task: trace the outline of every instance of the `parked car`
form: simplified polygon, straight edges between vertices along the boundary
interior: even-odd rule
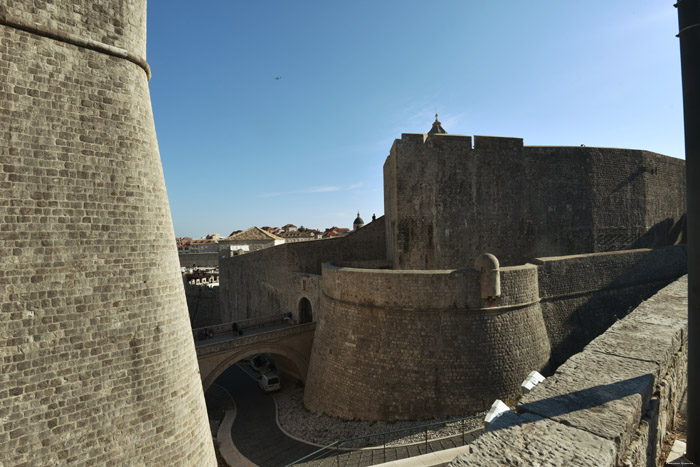
[[[280,389],[280,379],[276,373],[263,373],[258,379],[258,384],[261,389],[265,392],[271,392],[276,391]]]

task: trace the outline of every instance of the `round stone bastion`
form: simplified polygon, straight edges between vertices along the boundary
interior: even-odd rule
[[[402,270],[353,268],[324,264],[322,271],[322,298],[303,402],[310,411],[349,419],[372,420],[415,420],[464,415],[486,409],[498,398],[510,402],[520,397],[520,384],[531,370],[544,370],[550,356],[550,347],[539,302],[537,272],[535,265],[500,268],[500,295],[482,298],[481,279],[489,277],[474,269],[456,270]]]
[[[33,1],[4,0],[0,5],[0,231],[0,361],[0,466],[66,465],[217,466],[187,308],[150,101],[146,59],[146,0],[79,0]]]

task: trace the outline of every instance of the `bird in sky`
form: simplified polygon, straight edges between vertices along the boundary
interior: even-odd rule
[[[273,79],[278,80],[282,79],[282,77],[280,76],[278,76]]]

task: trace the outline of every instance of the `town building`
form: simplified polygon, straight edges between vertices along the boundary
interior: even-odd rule
[[[218,252],[223,257],[227,257],[249,252],[255,251],[282,244],[286,241],[282,238],[267,231],[254,226],[246,230],[234,234],[228,237],[220,239],[218,243]]]

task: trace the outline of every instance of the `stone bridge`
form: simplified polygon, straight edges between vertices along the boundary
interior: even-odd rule
[[[253,335],[239,336],[232,334],[215,339],[215,342],[201,341],[196,343],[196,350],[203,387],[205,392],[218,377],[231,366],[242,359],[258,353],[267,353],[274,356],[279,370],[305,383],[307,373],[316,324],[312,322],[268,331],[262,331]]]

